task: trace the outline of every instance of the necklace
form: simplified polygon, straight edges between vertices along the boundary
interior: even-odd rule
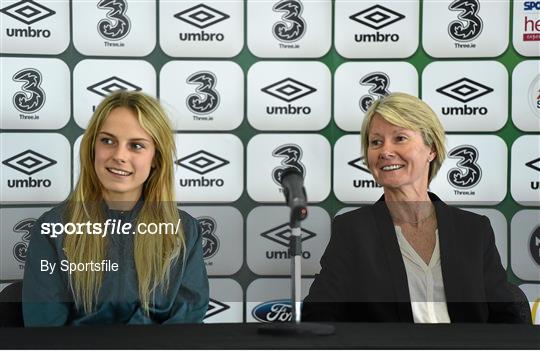
[[[435,210],[433,210],[429,215],[417,221],[411,221],[405,220],[396,216],[391,216],[401,222],[403,222],[411,224],[418,224],[428,219],[434,215],[435,214]]]

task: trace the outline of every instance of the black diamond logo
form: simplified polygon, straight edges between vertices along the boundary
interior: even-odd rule
[[[213,25],[229,18],[230,16],[222,12],[203,4],[198,5],[190,8],[176,14],[173,16],[176,18],[199,28],[203,29]]]
[[[1,162],[7,166],[23,173],[27,175],[31,175],[36,173],[57,163],[56,161],[51,159],[32,150],[27,150]]]
[[[526,163],[525,165],[535,170],[540,172],[540,158],[536,158],[538,159],[535,159]]]
[[[122,79],[115,76],[111,77],[97,83],[87,87],[87,91],[88,90],[98,95],[105,97],[110,94],[121,90],[136,91],[140,91],[143,89],[127,81]]]
[[[471,101],[487,94],[493,92],[493,89],[484,85],[474,81],[467,78],[462,78],[458,80],[451,83],[440,88],[436,89],[437,92],[464,103]]]
[[[188,169],[199,174],[203,175],[228,164],[229,164],[229,161],[207,152],[203,150],[200,150],[194,153],[175,161],[176,164]]]
[[[303,83],[291,78],[286,78],[282,80],[261,89],[264,92],[268,94],[286,102],[291,102],[308,95],[316,91],[316,89]]]
[[[292,234],[290,227],[288,223],[283,223],[285,224],[280,225],[260,234],[264,237],[279,244],[284,246],[289,247]],[[316,234],[308,230],[301,228],[301,241],[303,242],[312,238],[316,236]]]
[[[363,156],[348,162],[348,165],[360,170],[371,174],[371,173],[366,164],[364,160],[364,157]]]
[[[231,307],[219,301],[218,301],[211,298],[210,297],[207,311],[203,319],[205,319],[220,313],[230,308]]]
[[[397,12],[379,5],[375,5],[369,8],[352,15],[349,18],[353,20],[369,27],[376,30],[383,28],[405,18],[405,16]]]
[[[54,15],[56,12],[34,1],[30,0],[23,0],[6,7],[0,10],[3,13],[15,19],[28,25],[32,24],[50,16]]]

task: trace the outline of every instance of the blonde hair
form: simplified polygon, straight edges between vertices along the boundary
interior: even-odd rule
[[[178,223],[179,215],[175,200],[173,159],[176,149],[171,124],[165,113],[157,100],[143,93],[121,91],[109,95],[98,105],[83,136],[80,147],[80,175],[75,189],[68,199],[65,220],[73,223],[104,222],[105,212],[99,204],[103,203],[101,184],[96,173],[94,164],[96,139],[105,121],[113,109],[120,107],[130,108],[136,115],[141,126],[152,138],[155,145],[154,166],[143,186],[142,194],[144,202],[136,219],[137,223]],[[133,254],[138,281],[139,296],[143,309],[147,313],[155,290],[159,285],[164,290],[168,288],[170,268],[185,247],[185,237],[181,227],[177,232],[163,232],[158,235],[143,235],[135,234]],[[67,259],[76,263],[99,262],[106,258],[107,237],[85,233],[81,235],[65,235],[63,246]],[[76,271],[72,276],[71,285],[77,307],[83,306],[85,313],[91,312],[95,306],[103,278],[102,272]]]
[[[388,122],[397,126],[415,131],[421,132],[425,144],[434,149],[436,155],[434,160],[429,164],[428,185],[435,176],[441,167],[446,156],[445,137],[444,129],[440,121],[435,113],[425,102],[414,96],[403,93],[392,93],[387,96],[379,100],[375,101],[367,111],[362,124],[361,133],[361,143],[363,150],[364,160],[368,163],[369,134],[371,121],[375,115],[378,115]]]

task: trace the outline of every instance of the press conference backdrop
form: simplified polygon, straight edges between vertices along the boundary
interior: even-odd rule
[[[177,130],[176,193],[180,206],[199,219],[211,289],[211,303],[205,322],[280,321],[290,318],[287,246],[291,235],[279,183],[282,170],[290,165],[304,173],[311,214],[302,226],[304,295],[320,268],[319,260],[330,237],[331,218],[337,213],[374,202],[382,193],[363,161],[358,134],[364,113],[374,100],[398,90],[422,97],[439,116],[448,134],[448,157],[430,188],[445,201],[489,217],[496,235],[496,243],[511,281],[520,285],[528,296],[536,323],[540,321],[540,1],[469,0],[403,1],[256,0],[240,1],[173,1],[97,0],[89,1],[1,0],[1,233],[0,288],[22,277],[30,227],[44,211],[67,197],[78,179],[78,153],[81,136],[96,105],[108,94],[121,89],[143,91],[161,99]]]

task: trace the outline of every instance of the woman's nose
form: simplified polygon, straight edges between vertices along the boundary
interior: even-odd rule
[[[116,148],[114,153],[113,156],[113,160],[119,163],[125,163],[127,158],[127,151],[124,146],[120,146]]]
[[[394,157],[394,153],[390,145],[386,144],[384,144],[381,148],[379,156],[379,158],[384,159],[388,159]]]

